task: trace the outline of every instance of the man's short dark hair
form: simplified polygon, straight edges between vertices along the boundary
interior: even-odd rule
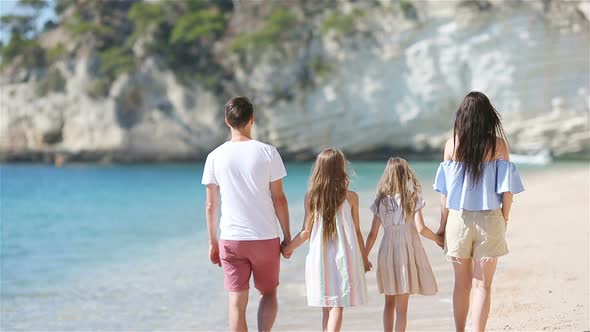
[[[239,129],[244,127],[249,122],[253,115],[253,106],[247,98],[241,96],[230,99],[225,105],[225,117],[227,121],[232,128]]]

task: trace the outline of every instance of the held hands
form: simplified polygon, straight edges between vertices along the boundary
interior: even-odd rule
[[[435,234],[440,236],[444,238],[445,230],[445,228],[441,227],[439,227],[439,228]]]
[[[437,238],[435,241],[440,248],[441,246],[441,249],[444,249],[444,241],[445,229],[446,228],[442,227],[442,222],[441,220],[441,225],[435,234],[436,234]]]
[[[209,256],[210,260],[212,263],[221,267],[221,263],[219,253],[219,246],[217,242],[213,242],[215,243],[210,243],[209,248]]]
[[[289,250],[291,251],[287,250],[290,249],[288,245],[290,242],[291,241],[284,240],[281,244],[281,252],[283,256],[285,259],[289,259],[291,256],[293,252],[293,250]]]
[[[444,236],[440,235],[437,234],[435,240],[436,244],[442,249],[444,249]]]
[[[281,242],[281,252],[283,256],[285,259],[289,259],[291,256],[293,252],[293,251],[288,244],[284,240],[282,244]]]
[[[372,268],[372,264],[368,259],[364,259],[363,261],[364,267],[365,272],[369,272]]]

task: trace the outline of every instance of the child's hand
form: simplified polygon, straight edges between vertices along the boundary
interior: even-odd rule
[[[440,248],[443,249],[444,249],[444,237],[440,235],[437,235],[435,241]]]
[[[367,259],[365,260],[364,261],[364,266],[365,272],[369,272],[370,271],[372,267],[372,263]]]

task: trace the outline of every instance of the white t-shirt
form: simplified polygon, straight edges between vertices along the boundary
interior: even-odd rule
[[[280,156],[275,147],[255,140],[237,142],[226,142],[211,152],[207,157],[203,173],[202,184],[215,184],[220,187],[221,205],[220,238],[226,240],[264,240],[279,237],[279,228],[275,211],[271,197],[270,183],[286,176],[286,171]]]

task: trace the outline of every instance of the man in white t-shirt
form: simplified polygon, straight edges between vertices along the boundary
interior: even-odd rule
[[[251,138],[251,131],[254,121],[252,105],[246,97],[235,97],[225,104],[225,121],[231,131],[231,139],[218,147],[207,156],[201,183],[207,186],[206,215],[210,246],[209,253],[211,262],[223,267],[224,275],[224,285],[229,293],[229,313],[230,331],[246,331],[247,327],[245,314],[248,298],[250,275],[254,275],[254,284],[261,294],[258,315],[258,327],[260,331],[268,331],[272,328],[278,309],[276,290],[279,283],[280,251],[279,224],[282,231],[285,244],[291,241],[287,200],[283,191],[282,178],[286,176],[286,171],[280,156],[275,147],[260,142]],[[220,240],[217,239],[218,214],[221,196]]]

